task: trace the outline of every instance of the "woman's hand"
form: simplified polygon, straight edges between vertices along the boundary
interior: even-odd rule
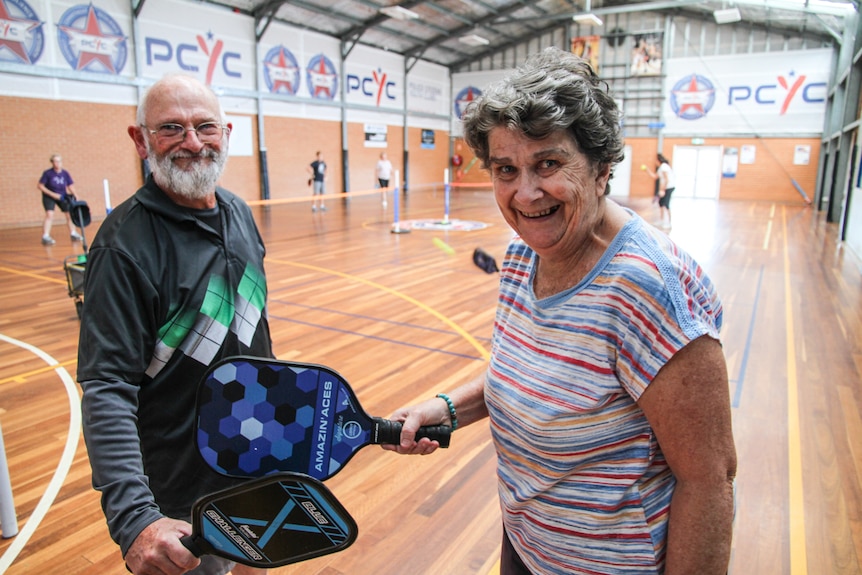
[[[451,426],[448,407],[443,399],[435,397],[419,404],[398,410],[392,414],[391,419],[402,423],[401,440],[400,445],[382,445],[384,449],[396,452],[400,454],[425,455],[432,453],[439,447],[439,443],[422,437],[419,441],[414,440],[419,427],[431,425],[446,425]]]
[[[448,393],[452,406],[451,413],[449,403],[441,397],[435,397],[414,405],[397,410],[389,418],[402,423],[401,440],[399,445],[387,445],[382,448],[401,454],[424,455],[432,453],[439,447],[439,443],[425,438],[415,441],[417,430],[424,426],[444,425],[459,429],[487,416],[488,412],[484,400],[484,374]],[[457,418],[457,426],[453,420],[453,416]]]

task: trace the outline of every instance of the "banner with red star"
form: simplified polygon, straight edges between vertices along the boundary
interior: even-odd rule
[[[665,92],[667,96],[664,111],[664,134],[701,137],[709,135],[816,134],[822,133],[832,50],[825,49],[799,51],[764,53],[755,58],[743,54],[666,60]]]

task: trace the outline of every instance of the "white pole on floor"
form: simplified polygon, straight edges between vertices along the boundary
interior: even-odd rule
[[[2,434],[2,428],[0,428],[0,526],[3,538],[10,538],[18,534],[18,526],[6,455]]]

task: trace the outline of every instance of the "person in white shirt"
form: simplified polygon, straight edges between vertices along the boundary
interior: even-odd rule
[[[658,167],[656,171],[659,181],[658,193],[661,216],[661,226],[666,229],[671,228],[671,219],[670,204],[671,196],[675,188],[675,174],[666,157],[659,153],[657,156]]]
[[[392,163],[388,160],[386,152],[382,152],[376,166],[376,177],[381,188],[387,188],[389,185],[389,181],[391,177],[392,169]]]

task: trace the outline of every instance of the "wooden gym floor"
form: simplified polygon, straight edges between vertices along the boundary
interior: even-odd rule
[[[732,575],[850,575],[862,570],[862,263],[836,241],[836,226],[824,222],[824,214],[804,205],[675,199],[672,237],[702,263],[717,283],[725,305],[724,346],[728,362],[739,465]],[[253,207],[268,249],[269,311],[277,356],[333,366],[350,382],[369,413],[384,416],[399,407],[449,389],[482,372],[490,345],[497,280],[472,264],[472,249],[482,247],[500,261],[511,232],[501,219],[489,189],[465,188],[452,190],[449,228],[391,234],[394,202],[391,193],[384,207],[381,193],[357,194],[348,202],[330,198],[327,212],[312,214],[308,200]],[[82,251],[67,239],[65,225],[54,224],[55,247],[41,247],[38,228],[0,230],[0,416],[19,527],[18,535],[0,541],[0,574],[120,575],[126,572],[117,549],[108,536],[96,493],[90,487],[89,467],[77,416],[79,390],[75,382],[78,320],[66,286],[62,258]],[[354,516],[361,530],[358,541],[344,552],[271,571],[279,575],[483,575],[497,572],[500,533],[492,448],[486,422],[457,431],[451,448],[429,457],[402,457],[367,446],[327,484]],[[444,193],[439,186],[412,190],[400,202],[400,221],[427,220],[434,224],[444,218]],[[657,215],[647,199],[626,204],[650,221]],[[484,230],[460,231],[461,222],[486,222]],[[85,230],[90,241],[99,225],[95,222]]]

